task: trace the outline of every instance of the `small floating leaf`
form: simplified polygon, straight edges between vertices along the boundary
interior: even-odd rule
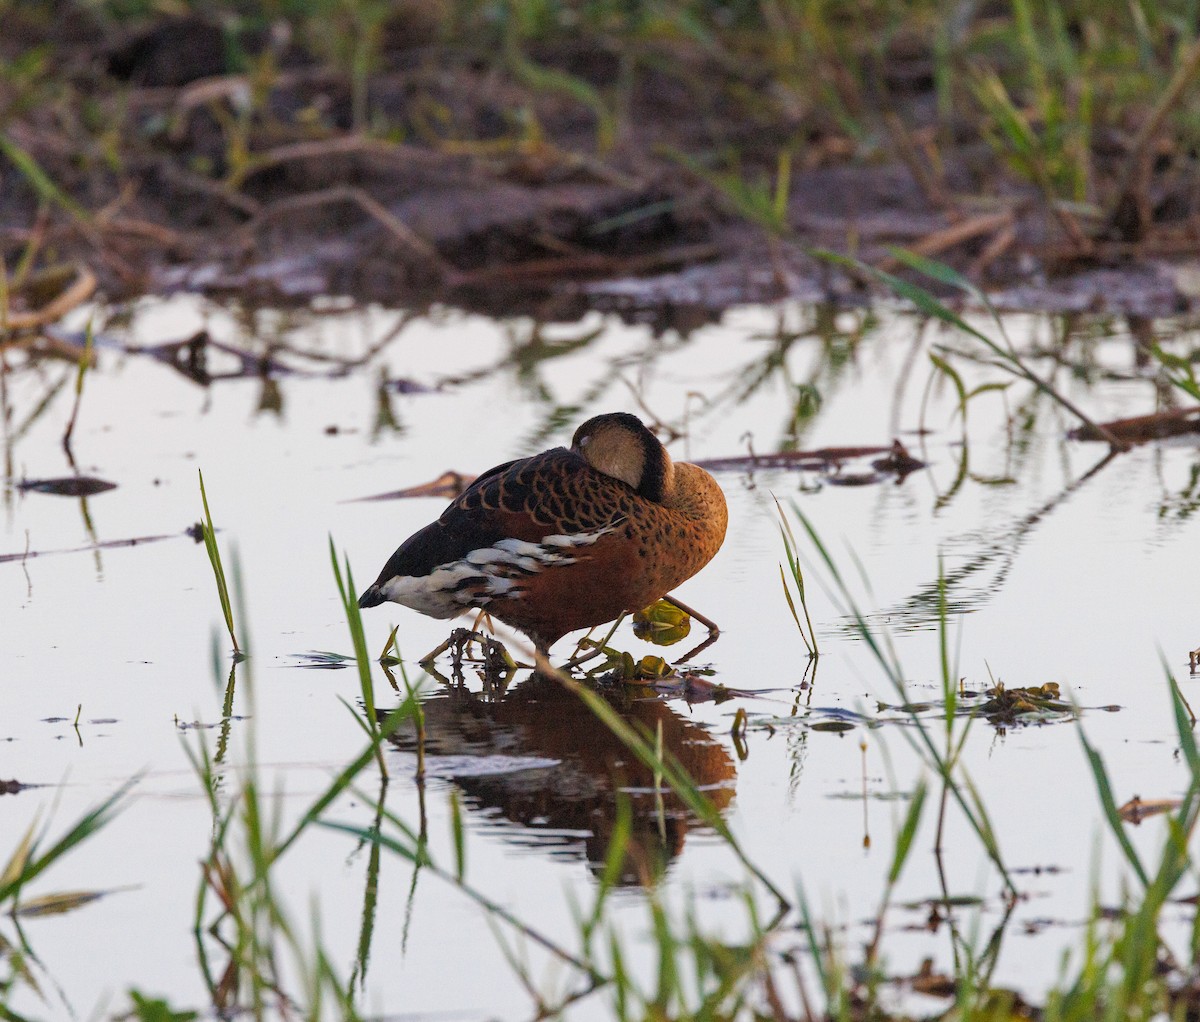
[[[837,733],[846,732],[854,729],[856,725],[850,722],[841,720],[825,720],[816,722],[811,725],[811,730]]]
[[[349,502],[361,502],[426,497],[455,498],[474,482],[476,476],[448,470],[432,481],[399,490],[358,498],[352,498]]]
[[[114,489],[117,484],[93,477],[81,476],[66,477],[36,480],[23,480],[17,484],[19,489],[23,490],[62,496],[79,497],[89,496]]]
[[[354,662],[354,657],[328,651],[310,651],[303,654],[292,654],[295,658],[301,661],[297,666],[310,669],[341,669]]]
[[[1180,807],[1182,801],[1175,799],[1141,799],[1138,795],[1134,797],[1117,809],[1117,813],[1122,820],[1136,825],[1148,817],[1171,812]]]
[[[646,655],[638,662],[636,672],[638,677],[644,679],[657,679],[667,677],[673,673],[673,668],[660,656]]]

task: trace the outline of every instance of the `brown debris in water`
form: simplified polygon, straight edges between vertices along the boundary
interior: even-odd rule
[[[115,489],[117,484],[99,478],[86,476],[66,477],[29,480],[21,480],[14,485],[22,491],[73,497],[86,497]]]
[[[1172,812],[1181,806],[1181,801],[1177,799],[1144,799],[1137,795],[1118,808],[1117,814],[1123,821],[1137,825],[1149,817]]]
[[[439,497],[452,499],[460,495],[477,477],[473,475],[448,470],[432,481],[399,490],[358,498],[352,498],[349,502],[362,502],[421,497]]]
[[[1119,440],[1129,444],[1138,444],[1178,436],[1200,433],[1200,406],[1195,407],[1170,409],[1154,413],[1115,420],[1099,425]],[[1088,424],[1069,431],[1068,436],[1072,440],[1093,441],[1109,440],[1097,430]]]
[[[824,480],[832,485],[869,485],[893,479],[901,483],[909,474],[926,466],[925,462],[912,457],[905,446],[897,439],[889,446],[829,447],[805,451],[786,451],[763,455],[752,453],[741,456],[698,460],[695,464],[712,472],[781,469],[821,472]],[[870,463],[871,471],[846,471],[847,463],[878,455]]]
[[[985,691],[989,699],[977,709],[992,723],[1014,723],[1019,715],[1043,711],[1070,712],[1071,706],[1061,700],[1059,684],[1047,683],[1041,686],[1009,688],[999,683]]]

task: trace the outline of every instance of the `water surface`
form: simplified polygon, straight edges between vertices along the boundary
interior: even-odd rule
[[[304,653],[352,651],[329,563],[330,536],[364,586],[400,541],[440,513],[445,499],[357,500],[564,444],[580,421],[602,410],[648,412],[686,433],[669,448],[680,459],[903,441],[928,469],[871,486],[786,470],[722,471],[731,522],[725,548],[679,595],[720,623],[721,638],[698,658],[723,685],[760,694],[723,702],[654,701],[635,709],[684,750],[751,858],[789,894],[802,886],[813,909],[856,949],[878,904],[905,793],[926,776],[899,724],[827,733],[802,722],[874,718],[897,697],[852,626],[806,538],[801,549],[822,656],[813,673],[781,592],[778,500],[801,507],[838,562],[874,626],[889,633],[915,699],[940,697],[937,576],[946,573],[953,670],[968,689],[1057,683],[1082,706],[1082,728],[1106,755],[1117,799],[1176,797],[1188,783],[1175,746],[1163,663],[1188,685],[1186,651],[1200,644],[1195,615],[1197,456],[1195,444],[1149,444],[1105,462],[1106,447],[1066,440],[1073,419],[1022,383],[972,399],[965,431],[948,382],[929,378],[931,344],[981,354],[965,339],[891,311],[837,313],[800,307],[739,309],[683,338],[597,315],[569,326],[493,321],[444,310],[422,318],[380,308],[251,312],[180,297],[98,315],[98,367],[87,376],[72,448],[78,472],[118,484],[87,499],[5,489],[0,554],[38,554],[0,564],[5,655],[0,777],[45,786],[0,799],[0,860],[34,819],[55,832],[136,775],[133,798],[109,827],[38,880],[30,895],[65,890],[113,890],[106,898],[65,915],[0,925],[3,939],[31,947],[42,994],[21,987],[11,1005],[30,1017],[103,1017],[127,1009],[130,987],[200,1009],[209,1003],[192,918],[212,817],[186,749],[226,745],[221,770],[232,790],[251,748],[282,818],[294,817],[362,747],[362,733],[342,703],[358,699],[353,671],[306,669]],[[488,709],[430,684],[429,833],[435,857],[451,861],[450,797],[467,806],[468,878],[509,910],[571,945],[571,901],[588,902],[614,799],[588,760],[609,737],[596,725],[533,694]],[[360,985],[363,1012],[526,1018],[532,1007],[480,909],[452,888],[385,853],[368,967],[357,965],[368,850],[343,834],[315,827],[277,865],[277,882],[301,934],[316,916],[335,965]],[[1094,884],[1112,901],[1125,878],[1072,723],[997,728],[977,721],[964,757],[1026,898],[1013,911],[995,980],[1036,998],[1057,975],[1062,948],[1079,944]],[[4,380],[6,463],[14,480],[72,475],[60,440],[73,403],[74,366],[13,356]],[[1121,323],[1095,323],[1039,368],[1097,420],[1149,412],[1157,390]],[[743,868],[723,843],[674,806],[662,894],[735,942],[744,931]],[[926,955],[948,965],[947,936],[920,929],[939,887],[930,814],[902,881],[885,946],[889,968],[911,974]],[[222,725],[229,646],[204,548],[184,533],[200,516],[200,469],[225,553],[237,563],[246,605],[238,623],[252,654],[236,676],[233,718]],[[975,840],[952,815],[946,865],[951,893],[983,897],[982,934],[1001,921],[1001,885]],[[182,340],[203,329],[216,341],[275,359],[265,381],[228,353],[210,350],[208,387],[135,348]],[[393,624],[403,653],[414,659],[446,638],[447,626],[391,605],[366,614],[368,647],[380,651]],[[644,895],[634,884],[618,896],[616,914],[647,976],[655,969]],[[390,748],[389,810],[412,822],[418,814],[411,741]],[[1056,346],[1063,323],[1022,316],[1005,325],[1021,348]],[[554,991],[570,979],[535,947],[516,941],[539,983]],[[367,825],[373,790],[337,803],[328,817]],[[1008,380],[996,367],[956,360],[969,383]],[[739,707],[752,722],[743,759],[728,732]],[[1152,820],[1130,831],[1138,847],[1157,848],[1163,829]],[[582,1018],[608,1012],[603,991],[571,1009]],[[639,656],[652,651],[624,626],[614,641]],[[97,543],[166,536],[131,546],[95,548]],[[629,777],[636,803],[653,779]],[[396,699],[378,676],[380,703]]]

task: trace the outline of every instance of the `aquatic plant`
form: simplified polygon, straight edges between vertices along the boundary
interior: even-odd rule
[[[239,644],[235,631],[231,598],[219,547],[216,540],[216,533],[206,495],[202,472],[200,470],[199,479],[204,515],[201,525],[202,536],[206,551],[214,576],[220,608],[233,648],[235,659],[244,659],[244,654]]]

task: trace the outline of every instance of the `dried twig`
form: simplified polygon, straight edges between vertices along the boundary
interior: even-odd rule
[[[1011,210],[998,213],[985,214],[952,225],[928,235],[909,247],[910,251],[921,256],[932,257],[969,240],[1001,230],[1012,228],[1013,216]],[[886,272],[891,272],[901,265],[900,260],[889,256],[879,262],[878,267]]]
[[[50,301],[39,309],[23,312],[7,311],[7,315],[0,317],[0,333],[31,330],[46,326],[57,321],[92,296],[97,286],[97,278],[88,266],[79,266],[74,280]]]

